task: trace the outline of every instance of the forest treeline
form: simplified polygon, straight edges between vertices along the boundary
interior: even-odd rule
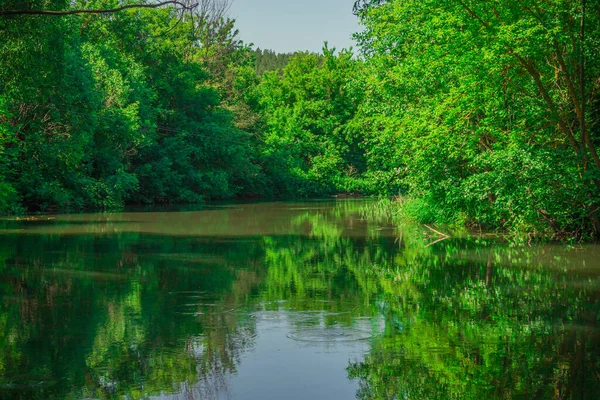
[[[600,0],[509,0],[482,2],[467,0],[369,0],[356,2],[355,11],[363,27],[355,36],[359,49],[337,51],[325,45],[321,54],[301,52],[290,55],[255,49],[239,40],[234,21],[207,9],[190,13],[176,4],[154,9],[129,9],[110,14],[48,15],[1,15],[3,10],[18,9],[22,1],[4,0],[0,10],[0,213],[113,208],[132,203],[194,202],[237,197],[277,197],[322,196],[340,192],[373,195],[404,195],[396,207],[403,216],[422,222],[461,224],[548,236],[599,236],[600,160],[597,150],[600,134]],[[99,8],[127,3],[107,0],[79,1],[39,0],[27,2],[30,9],[67,10],[74,6]]]
[[[290,58],[293,57],[294,53],[279,53],[269,49],[262,49],[258,48],[254,51],[255,61],[255,68],[257,75],[262,76],[265,72],[279,70],[277,71],[281,71],[288,63]]]

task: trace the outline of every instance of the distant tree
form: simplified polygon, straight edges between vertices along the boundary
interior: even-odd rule
[[[256,68],[256,75],[262,76],[265,72],[279,70],[283,69],[288,63],[290,59],[295,53],[276,53],[275,51],[267,49],[262,50],[259,48],[254,51],[256,60],[255,62]]]

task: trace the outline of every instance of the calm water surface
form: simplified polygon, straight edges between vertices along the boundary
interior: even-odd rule
[[[423,227],[395,226],[364,213],[368,200],[298,202],[213,206],[199,211],[69,215],[31,221],[0,221],[0,398],[5,399],[354,399],[600,399],[600,248],[596,246],[570,247],[555,245],[517,247],[489,239],[463,238],[436,242]]]

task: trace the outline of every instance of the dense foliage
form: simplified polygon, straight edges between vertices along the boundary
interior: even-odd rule
[[[356,35],[360,53],[324,47],[322,54],[282,54],[258,49],[254,51],[237,39],[234,21],[204,13],[187,16],[175,7],[149,10],[126,10],[116,14],[71,16],[0,16],[0,213],[28,210],[110,208],[128,203],[189,202],[238,196],[321,196],[340,192],[404,196],[399,206],[403,215],[423,222],[458,223],[551,236],[597,236],[600,229],[600,161],[596,148],[600,140],[600,19],[598,0],[505,1],[437,0],[418,1],[370,0],[356,2],[355,11],[365,29]],[[37,0],[30,8],[68,9],[71,1]],[[117,1],[99,0],[75,2],[89,8],[116,5]],[[4,1],[1,8],[16,8],[18,1]]]
[[[396,167],[402,171],[400,178],[411,195],[419,199],[416,206],[409,201],[404,204],[417,210],[422,218],[448,222],[466,220],[487,226],[557,234],[599,231],[597,212],[600,190],[600,163],[596,150],[599,137],[600,27],[599,2],[588,1],[586,13],[582,1],[496,1],[428,0],[424,1],[389,1],[361,2],[359,11],[365,30],[357,36],[366,59],[365,91],[371,94],[363,104],[364,120],[380,146],[394,149],[388,156],[389,168]]]
[[[108,16],[84,15],[75,17],[21,16],[0,18],[0,31],[3,39],[0,43],[0,103],[2,108],[0,146],[3,153],[0,169],[3,178],[0,211],[14,211],[20,207],[34,210],[56,208],[63,210],[119,206],[126,202],[195,202],[207,198],[225,198],[238,194],[242,188],[251,192],[260,184],[250,136],[239,129],[229,103],[238,100],[241,85],[250,77],[254,79],[250,50],[236,39],[232,21],[201,15],[184,19],[174,7],[148,11],[128,10]],[[66,1],[39,2],[39,6],[58,9],[69,5]],[[87,7],[100,7],[111,2],[87,1]],[[244,111],[243,104],[231,108]]]
[[[281,74],[274,72],[265,75],[257,90],[264,117],[263,142],[263,153],[267,159],[264,165],[267,173],[271,176],[276,186],[284,193],[299,193],[305,195],[315,195],[340,191],[353,191],[357,189],[352,178],[363,171],[365,163],[364,150],[360,147],[362,134],[351,125],[363,95],[354,90],[351,80],[360,65],[347,50],[335,56],[335,51],[324,46],[323,55],[300,53],[292,58]]]

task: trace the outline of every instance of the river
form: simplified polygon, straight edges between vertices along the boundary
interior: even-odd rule
[[[212,205],[196,210],[64,215],[0,221],[0,399],[8,399],[329,399],[600,399],[600,245],[547,245],[517,246],[499,238],[464,235],[443,240],[422,226],[394,224],[365,212],[372,200],[351,199],[319,201]]]

